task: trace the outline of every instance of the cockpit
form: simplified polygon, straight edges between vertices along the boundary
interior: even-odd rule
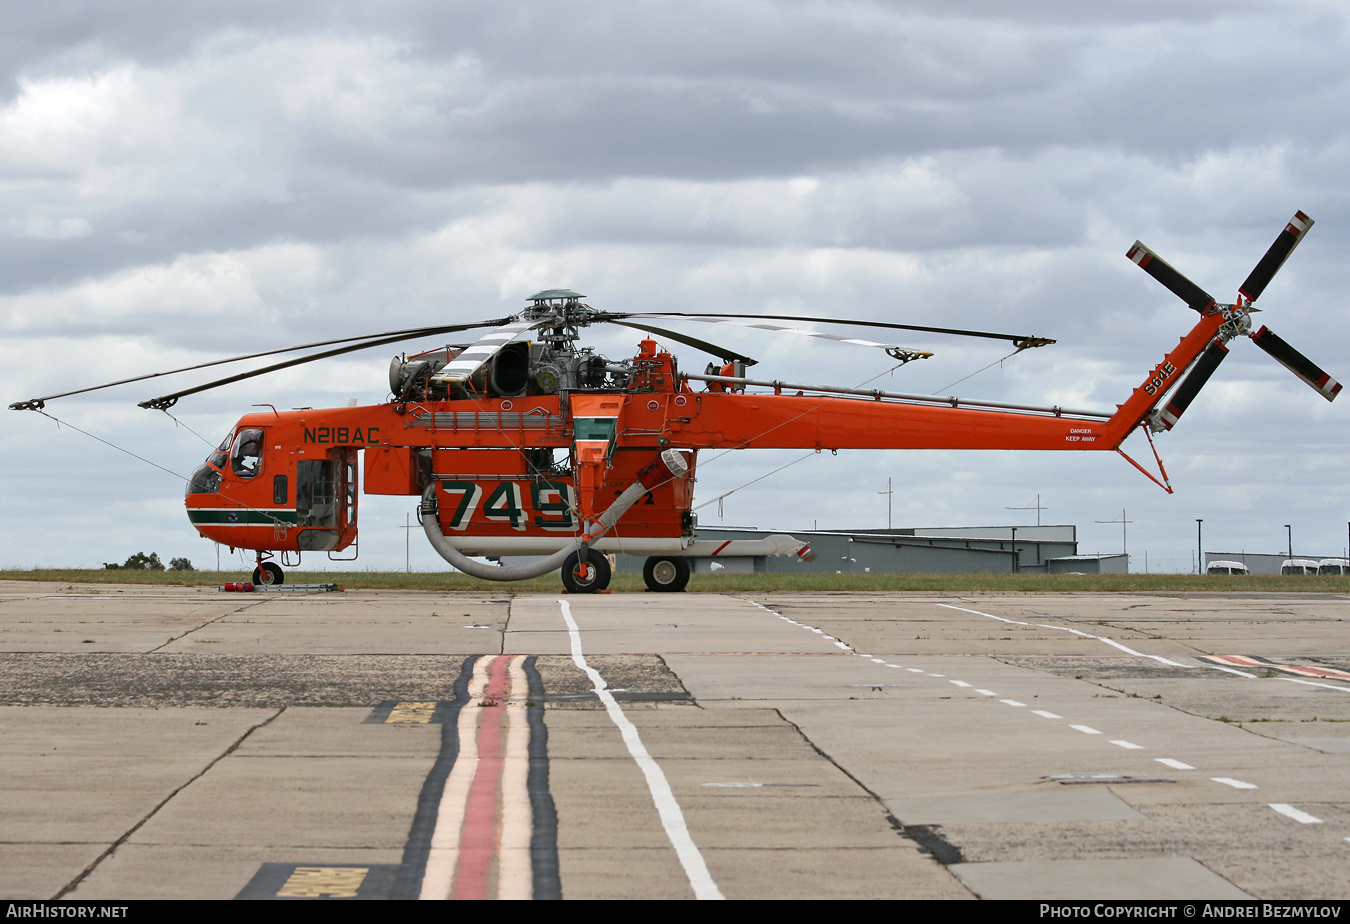
[[[227,469],[240,479],[252,479],[262,472],[264,430],[257,428],[245,428],[231,431],[214,451],[207,457],[206,461],[195,469],[189,479],[185,490],[185,494],[214,494],[219,492],[222,479]]]

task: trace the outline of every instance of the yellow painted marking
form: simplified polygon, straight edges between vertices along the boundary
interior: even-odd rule
[[[277,897],[320,898],[355,898],[360,887],[369,871],[368,868],[297,867],[284,885],[277,893]]]
[[[437,702],[400,702],[390,712],[385,724],[428,724],[432,719]]]

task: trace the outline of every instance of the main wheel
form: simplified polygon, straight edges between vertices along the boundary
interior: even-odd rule
[[[281,567],[272,562],[262,562],[253,573],[253,584],[258,585],[280,585],[284,583],[284,573]]]
[[[648,557],[644,565],[643,572],[644,582],[649,590],[655,592],[682,592],[688,583],[691,571],[687,558],[681,557]]]
[[[592,549],[588,551],[585,561],[581,559],[579,551],[575,552],[566,559],[561,570],[562,580],[568,592],[576,594],[598,592],[607,588],[611,577],[611,568],[606,557]]]

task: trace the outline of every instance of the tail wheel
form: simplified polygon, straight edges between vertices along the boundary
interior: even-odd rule
[[[573,594],[596,593],[607,588],[611,578],[611,569],[607,558],[594,550],[588,550],[586,558],[582,559],[579,551],[575,552],[566,559],[561,570],[562,580],[568,592]]]
[[[690,565],[685,557],[649,557],[644,564],[643,575],[646,586],[651,592],[679,592],[684,590],[690,577]]]
[[[280,585],[284,583],[284,573],[281,567],[272,562],[262,562],[253,573],[253,584],[258,585]]]

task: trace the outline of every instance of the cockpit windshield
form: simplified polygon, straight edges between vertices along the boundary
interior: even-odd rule
[[[235,437],[230,458],[231,468],[236,475],[242,478],[254,478],[261,470],[263,439],[263,429],[242,429]]]
[[[232,444],[236,432],[232,429],[217,448],[216,450],[209,455],[207,461],[212,465],[220,469],[225,469],[227,462],[227,454]]]

